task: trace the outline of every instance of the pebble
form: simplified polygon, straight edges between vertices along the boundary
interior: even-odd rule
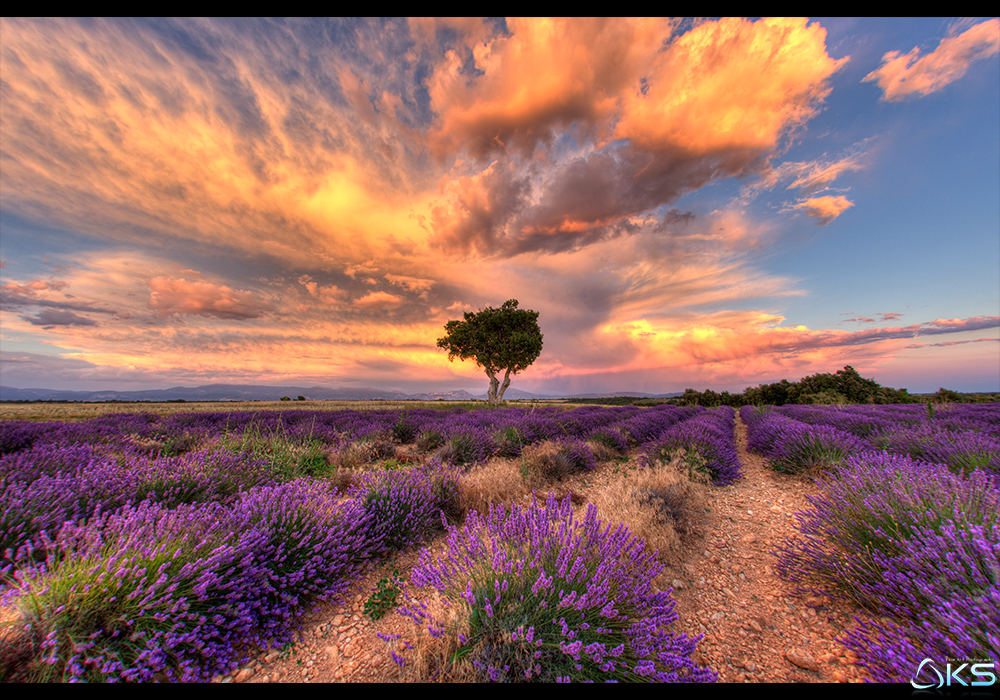
[[[241,683],[245,682],[254,675],[253,669],[249,668],[242,668],[236,675],[234,679],[234,683]]]
[[[819,670],[819,666],[815,660],[806,652],[799,649],[789,649],[785,654],[785,658],[794,665],[804,669],[816,672]]]

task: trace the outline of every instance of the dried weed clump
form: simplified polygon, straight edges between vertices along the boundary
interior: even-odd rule
[[[645,539],[647,549],[657,552],[658,559],[667,564],[679,563],[683,546],[703,535],[705,509],[707,502],[707,487],[689,478],[686,465],[679,457],[658,467],[629,470],[626,474],[595,490],[589,499],[598,509],[602,520],[615,523],[621,522],[636,536]]]
[[[586,443],[576,440],[569,440],[559,442],[545,441],[524,447],[521,456],[520,473],[527,485],[532,488],[543,487],[556,481],[561,481],[573,474],[593,470],[596,465],[594,454]]]
[[[385,440],[362,440],[351,442],[338,451],[327,454],[327,461],[333,466],[342,470],[351,470],[362,469],[372,462],[378,460],[396,459],[397,455],[396,447],[392,442]]]
[[[410,634],[381,636],[389,645],[394,662],[394,680],[398,682],[415,683],[475,683],[478,679],[478,675],[470,660],[457,658],[461,646],[456,636],[441,633],[440,628],[413,622]],[[408,588],[411,596],[423,601],[423,611],[449,628],[463,628],[459,613],[455,606],[445,604],[440,593],[432,588],[417,589],[410,584]]]
[[[465,512],[472,510],[482,513],[488,512],[490,504],[511,504],[519,500],[529,492],[521,479],[518,461],[493,457],[488,462],[475,466],[463,476],[460,482],[460,503]]]

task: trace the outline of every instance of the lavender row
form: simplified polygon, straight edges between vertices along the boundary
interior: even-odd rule
[[[646,462],[666,461],[680,450],[684,451],[686,460],[691,469],[705,472],[716,486],[729,485],[741,478],[740,466],[736,451],[734,425],[735,411],[730,407],[724,406],[710,410],[697,406],[700,410],[694,417],[675,423],[647,446],[644,452]]]
[[[75,423],[11,421],[0,422],[0,454],[14,453],[36,444],[77,444],[106,445],[123,449],[158,442],[163,451],[180,441],[195,445],[217,436],[236,438],[250,434],[282,437],[294,442],[318,441],[326,446],[339,446],[350,441],[386,438],[410,443],[423,433],[434,430],[447,438],[459,431],[480,430],[492,434],[514,426],[526,444],[559,437],[586,439],[593,431],[606,427],[616,427],[628,435],[632,444],[640,444],[654,438],[668,425],[691,415],[691,410],[668,406],[645,409],[634,407],[583,407],[568,411],[551,406],[531,409],[520,408],[468,410],[460,408],[444,411],[425,409],[380,411],[303,411],[190,413],[162,417],[152,414],[114,414]]]
[[[16,587],[7,594],[23,611],[27,631],[39,652],[29,669],[38,680],[94,681],[207,680],[242,663],[249,647],[279,646],[288,639],[295,620],[309,605],[340,592],[367,562],[391,549],[416,542],[441,523],[442,498],[455,493],[455,483],[447,473],[433,468],[419,471],[371,473],[345,496],[319,480],[306,479],[251,488],[229,505],[218,502],[182,505],[172,509],[149,500],[95,518],[83,525],[65,524],[53,544],[65,556],[47,566],[19,570]]]
[[[747,426],[747,442],[748,450],[769,458],[771,467],[778,471],[786,473],[799,473],[827,469],[837,465],[850,455],[871,450],[870,445],[863,439],[828,425],[812,425],[796,420],[776,411],[745,406],[740,409],[740,418]]]
[[[813,506],[800,515],[800,537],[783,547],[777,570],[790,581],[849,600],[882,618],[863,622],[844,639],[859,655],[877,682],[907,681],[924,658],[1000,658],[1000,498],[984,470],[958,475],[943,465],[922,463],[904,456],[870,452],[850,457],[818,483],[822,495],[808,498]]]
[[[201,450],[172,458],[150,458],[136,454],[114,455],[109,450],[88,445],[38,444],[29,449],[0,457],[0,573],[19,559],[39,560],[48,556],[41,540],[50,540],[65,522],[82,522],[101,513],[111,513],[125,506],[151,501],[169,508],[183,504],[203,502],[227,502],[241,492],[274,480],[271,470],[264,463],[224,449]]]
[[[813,467],[827,468],[841,462],[846,456],[872,450],[907,456],[933,463],[944,464],[954,471],[967,473],[981,468],[1000,478],[1000,432],[989,422],[997,407],[977,405],[974,411],[957,412],[946,420],[932,421],[911,411],[907,412],[909,420],[901,421],[885,417],[895,410],[909,407],[858,407],[854,411],[797,406],[772,410],[749,407],[741,408],[741,417],[748,427],[748,448],[771,459],[772,466],[781,471],[794,472],[807,470]]]

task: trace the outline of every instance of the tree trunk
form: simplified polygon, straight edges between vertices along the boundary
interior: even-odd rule
[[[497,395],[499,382],[494,372],[487,370],[487,373],[490,379],[490,386],[488,392],[488,403],[491,405],[497,405],[498,403]]]
[[[511,370],[507,368],[502,385],[500,387],[496,402],[498,404],[503,401],[503,397],[506,390],[510,384],[510,374]]]

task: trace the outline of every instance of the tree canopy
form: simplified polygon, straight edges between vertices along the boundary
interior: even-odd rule
[[[543,336],[537,321],[539,312],[518,308],[518,300],[512,299],[507,301],[498,309],[488,307],[478,312],[466,312],[463,320],[448,321],[445,326],[446,335],[436,341],[438,346],[448,351],[448,359],[474,359],[486,372],[490,380],[488,403],[495,405],[500,403],[506,390],[510,384],[510,376],[524,370],[536,360],[541,353]],[[502,383],[497,376],[501,371],[505,372]]]

